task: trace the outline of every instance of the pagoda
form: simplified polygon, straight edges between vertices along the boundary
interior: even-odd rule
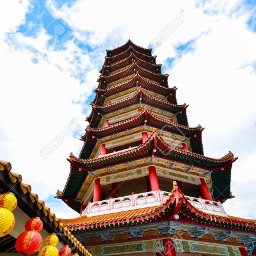
[[[100,72],[95,98],[92,103],[92,111],[87,120],[89,124],[82,139],[84,143],[79,158],[71,154],[68,159],[70,166],[69,176],[63,191],[58,191],[57,196],[73,209],[80,213],[80,217],[61,220],[69,230],[94,255],[160,255],[164,256],[183,255],[256,255],[256,221],[230,216],[224,210],[223,203],[233,197],[230,188],[232,164],[237,158],[230,152],[218,159],[205,156],[203,151],[202,136],[203,128],[199,125],[195,127],[189,127],[186,112],[187,104],[177,104],[176,95],[176,87],[168,88],[168,75],[161,73],[161,65],[156,63],[156,56],[152,56],[151,49],[142,48],[130,41],[114,50],[107,50],[104,64]]]

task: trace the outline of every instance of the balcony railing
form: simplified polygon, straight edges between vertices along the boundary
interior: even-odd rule
[[[122,197],[114,198],[113,198],[106,200],[95,202],[90,202],[84,210],[81,215],[93,216],[105,214],[109,213],[118,212],[137,209],[143,208],[160,205],[166,202],[166,201],[170,196],[173,193],[157,190],[155,191],[147,192],[138,194],[134,194]]]
[[[201,198],[197,198],[193,197],[185,196],[192,205],[196,208],[206,213],[208,213],[223,216],[227,216],[227,215],[222,204],[219,202],[207,200]]]
[[[138,194],[134,194],[122,197],[115,198],[111,198],[106,200],[95,202],[89,202],[87,206],[84,210],[81,215],[84,216],[94,216],[111,213],[131,210],[144,208],[148,207],[157,206],[165,203],[172,194],[171,192],[167,192],[159,190],[148,192]],[[227,216],[227,215],[221,203],[213,201],[205,200],[201,198],[197,198],[193,197],[185,196],[192,205],[199,210],[203,211],[203,212],[217,215],[222,216]]]

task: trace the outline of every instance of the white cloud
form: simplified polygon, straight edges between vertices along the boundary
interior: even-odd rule
[[[16,29],[22,22],[24,20],[25,14],[29,7],[29,0],[18,1],[14,0],[10,0],[1,5],[0,12],[0,25],[1,23],[0,30],[0,38],[2,41],[5,32],[15,31]]]
[[[170,72],[170,86],[176,85],[179,89],[177,93],[178,101],[189,103],[188,116],[191,126],[202,124],[206,129],[203,136],[205,151],[208,156],[219,157],[231,149],[240,159],[234,164],[232,180],[232,191],[238,197],[226,205],[230,214],[254,218],[253,203],[246,198],[256,191],[252,183],[255,179],[254,171],[256,150],[255,145],[255,130],[256,104],[254,99],[256,74],[251,65],[256,61],[255,43],[256,35],[247,29],[245,23],[249,14],[242,8],[237,8],[238,1],[218,1],[218,6],[214,1],[210,1],[196,9],[192,2],[184,1],[164,1],[157,5],[152,1],[131,1],[125,7],[123,2],[114,0],[108,1],[98,1],[80,0],[70,8],[64,6],[62,10],[56,10],[50,0],[48,5],[56,16],[61,16],[72,26],[78,39],[96,48],[97,52],[84,53],[73,40],[69,41],[64,49],[57,51],[47,45],[49,37],[43,29],[38,34],[36,38],[28,38],[16,33],[13,38],[15,44],[19,44],[19,50],[10,48],[2,42],[0,63],[3,68],[0,79],[1,89],[5,93],[0,102],[1,120],[0,149],[5,159],[13,162],[14,170],[23,174],[25,182],[30,183],[35,191],[45,199],[58,188],[63,188],[69,169],[69,164],[65,159],[71,151],[78,151],[82,143],[68,135],[57,149],[45,161],[40,154],[41,149],[46,146],[69,124],[74,116],[78,119],[82,127],[86,126],[81,110],[84,106],[72,104],[72,100],[82,102],[90,96],[96,85],[98,69],[104,62],[103,53],[106,47],[111,48],[118,46],[130,38],[136,43],[145,47],[155,38],[160,36],[162,31],[184,10],[181,24],[163,37],[160,46],[154,50],[159,63],[164,62],[169,57],[176,57],[175,47],[179,44],[195,39],[194,51],[181,56],[175,63],[174,67]],[[12,31],[21,23],[28,7],[28,1],[21,4],[10,1],[1,10],[4,14],[9,10],[16,10],[16,14],[4,18],[0,14],[1,24],[5,25],[1,33]],[[84,68],[85,83],[81,86],[71,75],[82,76]],[[36,56],[39,60],[39,64],[32,64],[31,60]],[[78,62],[76,56],[81,58]],[[58,208],[54,203],[53,207]]]

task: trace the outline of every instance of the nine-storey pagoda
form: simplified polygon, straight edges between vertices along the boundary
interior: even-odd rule
[[[151,50],[140,47],[129,40],[126,44],[113,50],[108,50],[101,73],[95,99],[92,103],[92,112],[87,119],[89,124],[83,137],[84,145],[78,158],[71,154],[68,160],[71,164],[69,176],[63,192],[58,192],[57,197],[62,199],[72,208],[81,214],[80,218],[62,220],[71,232],[95,255],[238,255],[252,255],[256,244],[256,222],[227,215],[222,205],[224,201],[232,197],[230,186],[232,164],[236,159],[231,152],[218,159],[203,156],[202,135],[203,129],[200,125],[192,128],[188,126],[186,111],[187,104],[177,104],[175,87],[168,88],[168,75],[161,74],[161,65],[156,64],[156,57],[151,55]]]

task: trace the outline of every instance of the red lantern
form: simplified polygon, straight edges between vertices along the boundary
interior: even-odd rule
[[[71,250],[69,246],[67,245],[65,245],[65,246],[61,248],[59,252],[59,256],[71,256]]]
[[[31,231],[26,231],[20,234],[16,240],[15,246],[17,251],[17,252],[25,254],[35,254],[40,248],[43,242],[42,237],[39,232],[33,230]]]
[[[36,218],[33,218],[27,221],[25,225],[25,229],[28,231],[34,230],[39,232],[41,231],[43,227],[43,223],[40,219],[39,217],[34,217]]]

